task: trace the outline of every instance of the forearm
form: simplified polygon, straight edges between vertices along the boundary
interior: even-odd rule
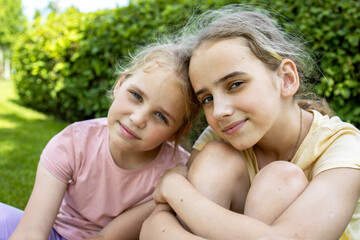
[[[359,197],[360,187],[360,177],[359,170],[347,169],[330,170],[318,175],[309,185],[306,189],[284,212],[272,225],[268,225],[260,221],[250,217],[230,211],[216,204],[199,193],[186,178],[178,174],[174,174],[163,181],[162,192],[162,199],[170,205],[194,234],[205,238],[214,239],[256,239],[276,237],[300,239],[339,239],[353,213],[357,201]],[[328,201],[330,196],[333,201]]]
[[[208,199],[202,195],[184,178],[180,176],[173,177],[167,185],[168,187],[165,191],[165,198],[169,204],[175,211],[195,235],[211,239],[254,239],[266,236],[271,236],[273,234],[271,227],[255,219],[231,211],[221,207]],[[240,229],[245,229],[245,231],[241,231]]]
[[[34,239],[43,240],[49,239],[48,238],[50,231],[47,225],[41,225],[41,221],[37,221],[36,219],[32,222],[27,220],[29,220],[29,219],[23,216],[23,217],[20,221],[15,230],[11,235],[9,239],[10,240],[30,240]]]
[[[10,236],[9,240],[24,240],[28,239],[31,240],[35,239],[42,240],[47,240],[48,238],[49,237],[40,232],[34,231],[24,231],[18,230],[20,231],[16,231]]]
[[[151,213],[154,209],[156,205],[152,199],[151,201],[144,203],[126,211],[114,219],[107,225],[96,235],[87,239],[96,240],[112,240],[119,239],[126,240],[139,239],[139,235],[141,227],[144,221]]]
[[[67,185],[59,180],[44,168],[42,164],[38,164],[38,168],[34,188],[31,195],[21,219],[16,229],[9,239],[13,240],[18,239],[24,240],[25,239],[48,239],[51,229],[58,213],[59,208],[67,187]]]
[[[28,239],[31,240],[35,239],[42,240],[47,240],[49,236],[56,215],[52,216],[52,213],[48,213],[49,218],[41,217],[42,212],[37,212],[37,209],[33,209],[31,202],[33,200],[30,200],[27,207],[24,212],[22,217],[15,230],[10,237],[9,240],[24,240]]]
[[[199,240],[203,239],[192,234],[186,231],[181,225],[174,214],[169,207],[164,204],[160,204],[146,221],[145,221],[141,230],[140,237],[141,240],[166,240],[170,239],[175,240]]]

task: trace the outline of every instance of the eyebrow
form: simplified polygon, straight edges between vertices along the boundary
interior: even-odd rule
[[[131,88],[135,89],[136,91],[140,93],[142,97],[148,99],[148,96],[144,93],[146,92],[144,92],[139,88],[135,85],[130,84]]]
[[[174,117],[171,114],[161,107],[159,107],[160,112],[164,113],[164,114],[174,122],[176,122]],[[139,93],[140,93],[143,98],[147,99],[149,98],[141,89],[134,85],[131,85],[131,87]]]
[[[240,76],[247,75],[247,73],[240,71],[235,71],[233,72],[228,74],[220,78],[213,83],[213,85],[217,86],[226,81],[230,78],[237,76]],[[196,92],[196,96],[197,96],[203,93],[208,89],[204,88]]]

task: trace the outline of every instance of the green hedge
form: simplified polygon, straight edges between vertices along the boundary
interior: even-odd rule
[[[83,14],[72,8],[62,14],[50,14],[45,21],[39,18],[33,24],[31,28],[18,41],[13,58],[13,65],[16,70],[14,78],[18,92],[24,104],[44,112],[53,114],[65,120],[72,121],[87,119],[95,117],[106,116],[109,104],[107,96],[108,91],[115,82],[114,75],[115,69],[118,62],[124,62],[130,53],[139,45],[145,44],[166,33],[171,29],[179,29],[186,18],[190,17],[191,11],[185,3],[166,4],[170,1],[144,1],[132,4],[127,7],[87,14]]]
[[[41,111],[53,114],[69,121],[73,121],[97,117],[106,116],[109,104],[107,93],[115,81],[114,73],[117,63],[126,63],[127,56],[139,46],[151,42],[164,35],[178,31],[192,14],[231,3],[239,3],[240,1],[224,1],[210,0],[206,1],[178,0],[167,1],[141,0],[131,2],[130,6],[86,14],[80,13],[74,9],[70,9],[65,13],[59,15],[51,14],[45,19],[37,19],[32,26],[19,40],[13,58],[13,65],[16,71],[14,78],[20,96],[24,104]],[[324,76],[315,85],[314,90],[319,94],[326,97],[336,112],[342,119],[360,126],[360,107],[359,103],[360,87],[359,79],[360,61],[359,45],[360,29],[357,25],[360,21],[360,1],[326,1],[314,0],[298,1],[294,0],[284,1],[277,0],[259,1],[254,0],[245,2],[279,13],[287,18],[278,19],[286,29],[290,29],[290,22],[298,28],[316,56]]]
[[[74,88],[68,81],[74,71],[72,57],[76,55],[79,50],[80,45],[84,38],[84,27],[83,23],[89,21],[90,16],[80,13],[74,9],[70,9],[64,14],[58,15],[50,14],[46,20],[46,23],[42,23],[43,19],[38,18],[24,35],[20,37],[15,47],[13,54],[13,66],[16,71],[14,78],[17,90],[22,101],[26,105],[38,110],[64,117],[62,114],[69,105],[77,105],[76,101],[69,104],[72,99],[62,103],[59,93],[69,88]],[[81,92],[86,91],[85,87]],[[74,91],[80,91],[79,88]]]
[[[329,101],[331,106],[335,111],[343,120],[351,122],[359,128],[360,126],[360,30],[359,26],[360,22],[360,1],[349,0],[337,1],[309,0],[305,1],[288,1],[288,4],[284,4],[284,1],[270,1],[275,3],[272,7],[288,18],[296,25],[303,36],[308,42],[314,54],[316,54],[323,77],[315,84],[314,89],[319,95],[323,96]]]

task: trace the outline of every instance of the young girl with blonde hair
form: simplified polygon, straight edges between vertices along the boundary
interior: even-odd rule
[[[337,117],[332,117],[332,112],[324,100],[308,97],[304,83],[308,64],[312,63],[298,42],[293,43],[276,25],[274,21],[263,12],[247,10],[237,6],[229,6],[219,10],[208,12],[195,22],[200,26],[186,42],[192,49],[189,71],[190,80],[199,101],[202,105],[209,125],[194,145],[193,162],[189,170],[182,164],[169,171],[160,179],[153,196],[159,205],[143,226],[140,239],[245,239],[325,239],[360,240],[360,132],[353,125],[343,122]],[[172,208],[189,230],[186,232],[171,210]]]
[[[155,206],[152,196],[158,178],[169,168],[174,167],[176,163],[186,163],[190,154],[178,145],[180,138],[188,129],[199,108],[188,78],[187,62],[189,58],[186,51],[171,43],[165,43],[148,46],[135,56],[128,69],[122,72],[113,90],[114,98],[107,117],[79,122],[70,125],[50,140],[41,155],[33,191],[24,212],[4,204],[0,204],[0,239],[22,239],[69,239],[74,240],[87,238],[96,239],[138,239],[142,222],[151,212]]]

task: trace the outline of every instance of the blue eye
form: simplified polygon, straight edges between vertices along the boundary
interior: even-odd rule
[[[162,121],[166,123],[167,123],[167,119],[163,114],[159,113],[155,113],[155,116],[161,120]]]
[[[141,95],[137,94],[139,93],[134,92],[130,92],[134,98],[140,102],[142,102],[142,98]]]
[[[230,85],[230,89],[233,89],[238,87],[242,85],[244,83],[242,82],[236,82]]]
[[[213,97],[209,96],[202,99],[202,104],[205,104],[203,105],[208,104],[213,101]]]

